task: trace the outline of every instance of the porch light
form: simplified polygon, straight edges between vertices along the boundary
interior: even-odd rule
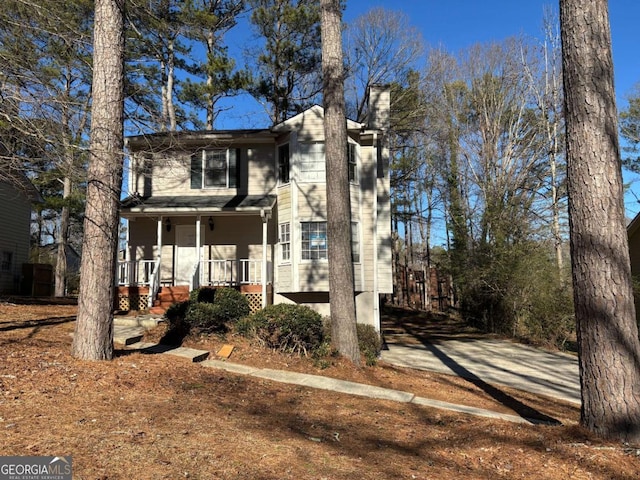
[[[165,221],[165,228],[167,232],[170,232],[172,227],[171,223],[170,218],[167,217]]]
[[[214,221],[212,217],[210,216],[208,219],[208,224],[210,231],[213,231],[214,229]]]

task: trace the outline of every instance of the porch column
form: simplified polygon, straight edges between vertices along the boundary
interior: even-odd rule
[[[268,264],[267,255],[267,241],[268,225],[268,221],[271,215],[271,211],[267,212],[262,208],[260,212],[262,220],[262,248],[263,246],[262,257],[261,279],[262,281],[262,308],[266,308],[267,304],[267,268]]]
[[[193,289],[201,287],[200,286],[201,273],[200,268],[202,263],[201,240],[201,217],[199,214],[196,218],[196,249],[197,265],[196,270],[197,274],[195,278],[197,284],[193,285]]]
[[[157,257],[161,257],[162,245],[162,237],[163,217],[161,216],[158,217],[157,228]]]

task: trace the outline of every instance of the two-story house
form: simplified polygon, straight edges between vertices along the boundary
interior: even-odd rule
[[[119,262],[120,308],[143,308],[155,298],[159,288],[182,285],[186,290],[200,286],[235,285],[249,295],[254,306],[287,302],[309,305],[324,315],[329,315],[329,289],[327,252],[324,111],[321,106],[315,106],[269,129],[162,133],[127,138],[130,155],[128,196],[122,203],[121,216],[127,220],[125,258]],[[344,268],[353,268],[358,322],[379,326],[379,295],[392,292],[390,213],[388,155],[385,135],[389,120],[389,90],[383,87],[372,87],[370,91],[370,118],[366,125],[348,120],[348,165],[351,201],[351,230],[353,262]]]

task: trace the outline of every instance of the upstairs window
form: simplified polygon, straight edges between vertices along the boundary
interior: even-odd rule
[[[278,162],[279,180],[280,184],[286,184],[290,182],[290,165],[289,144],[283,144],[278,149]]]
[[[301,182],[325,182],[326,175],[325,164],[325,144],[322,142],[314,142],[310,143],[299,143],[300,157],[298,164],[299,178]]]
[[[352,143],[348,143],[347,146],[348,173],[348,178],[351,183],[358,183],[358,178],[357,153],[356,144]]]
[[[198,152],[191,157],[191,189],[218,188],[237,188],[239,185],[239,163],[240,153],[239,149],[215,149],[211,150],[205,150]]]

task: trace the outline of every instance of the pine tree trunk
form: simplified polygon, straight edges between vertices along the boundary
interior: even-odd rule
[[[332,330],[332,341],[337,350],[356,365],[360,365],[360,356],[357,337],[353,269],[351,246],[351,218],[347,155],[347,137],[345,111],[343,66],[341,31],[341,8],[339,0],[321,0],[322,18],[322,51],[323,83],[325,114],[327,222],[329,269],[330,306]]]
[[[72,350],[74,357],[90,360],[107,360],[113,357],[113,308],[119,216],[118,209],[122,178],[124,85],[123,78],[124,37],[123,32],[124,0],[95,0],[94,53],[92,93],[92,119],[90,139],[90,159],[88,175],[78,314]]]
[[[624,211],[616,111],[607,0],[560,0],[563,69],[564,73],[568,182],[571,250],[582,398],[581,424],[600,436],[634,442],[640,441],[640,346],[635,316]]]

